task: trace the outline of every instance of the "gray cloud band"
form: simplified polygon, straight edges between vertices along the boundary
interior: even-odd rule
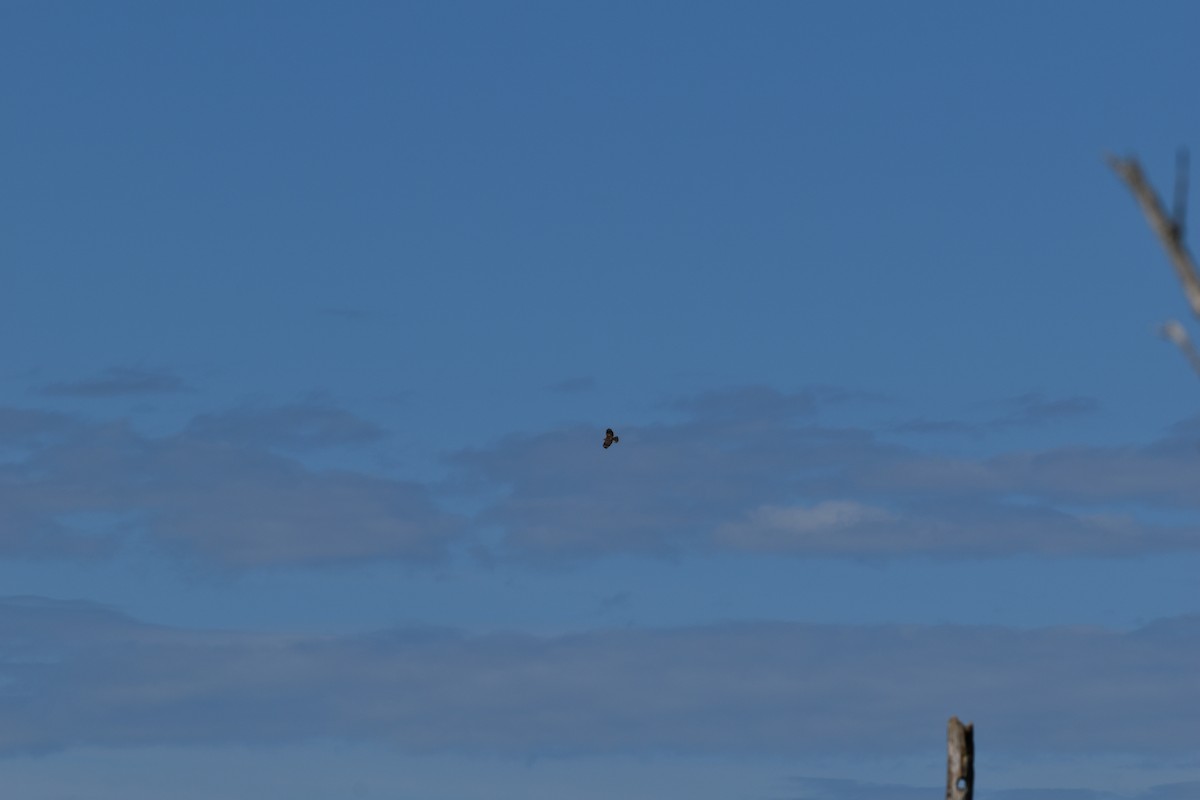
[[[621,426],[623,447],[601,452],[594,427],[580,426],[511,437],[449,457],[450,476],[436,485],[380,477],[359,471],[315,469],[296,455],[331,447],[375,445],[387,435],[380,427],[325,402],[199,415],[179,434],[151,437],[123,423],[99,423],[38,411],[0,408],[0,554],[82,558],[110,553],[136,539],[161,550],[236,568],[380,559],[437,558],[456,542],[471,543],[474,530],[500,530],[502,544],[489,556],[554,561],[627,553],[655,554],[716,549],[855,557],[1048,555],[1115,556],[1200,549],[1200,463],[1189,425],[1181,425],[1156,442],[1120,447],[1063,447],[980,458],[948,457],[899,444],[867,429],[823,427],[805,419],[823,404],[848,401],[830,390],[787,395],[762,387],[707,395],[672,407],[689,418],[679,422]],[[450,511],[450,491],[479,496],[471,518]]]
[[[322,563],[379,558],[436,559],[462,527],[458,518],[437,508],[427,488],[415,482],[395,480],[347,470],[317,470],[271,447],[322,444],[344,435],[357,442],[370,430],[331,413],[301,414],[291,406],[281,410],[282,425],[260,427],[248,443],[235,436],[245,417],[202,417],[189,431],[164,437],[144,436],[125,424],[67,423],[58,416],[0,412],[0,445],[14,456],[0,467],[0,554],[75,557],[107,553],[132,540],[147,542],[154,549],[235,568]],[[5,420],[26,423],[6,438]],[[276,439],[264,440],[264,431],[273,431]]]
[[[1194,711],[1200,702],[1194,667],[1200,660],[1200,617],[1166,619],[1130,633],[1065,627],[1025,631],[991,627],[734,624],[678,629],[601,631],[550,637],[510,634],[469,636],[445,630],[398,629],[357,636],[309,636],[184,630],[147,625],[93,605],[14,597],[0,602],[0,753],[43,751],[78,745],[126,746],[203,743],[279,743],[331,738],[388,742],[408,753],[456,752],[515,756],[623,753],[742,754],[905,754],[939,750],[949,712],[974,720],[990,754],[1130,754],[1168,758],[1194,753],[1200,742]]]

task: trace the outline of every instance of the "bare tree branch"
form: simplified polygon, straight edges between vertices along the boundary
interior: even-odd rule
[[[1148,183],[1138,162],[1133,158],[1125,159],[1109,155],[1107,159],[1109,165],[1128,187],[1141,207],[1151,227],[1165,249],[1181,282],[1185,296],[1194,314],[1200,319],[1200,273],[1183,243],[1183,225],[1181,219],[1173,219],[1167,214],[1154,190]],[[1183,212],[1177,195],[1177,212]],[[1181,190],[1186,192],[1186,179]],[[1177,182],[1177,193],[1181,189]]]
[[[1200,351],[1195,347],[1182,324],[1175,320],[1171,320],[1163,325],[1161,332],[1164,337],[1178,346],[1196,372],[1200,376]]]

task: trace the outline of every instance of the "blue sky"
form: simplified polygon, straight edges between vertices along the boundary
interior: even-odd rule
[[[0,376],[0,753],[7,784],[23,798],[250,798],[906,800],[940,791],[947,717],[976,722],[981,800],[1174,800],[1200,788],[1195,667],[1200,659],[1200,382],[1155,328],[1188,312],[1165,257],[1103,154],[1137,154],[1162,192],[1170,189],[1176,147],[1195,142],[1200,113],[1183,88],[1200,67],[1193,5],[872,3],[406,4],[217,3],[0,4],[1,333],[9,345]],[[622,441],[599,447],[609,425]]]

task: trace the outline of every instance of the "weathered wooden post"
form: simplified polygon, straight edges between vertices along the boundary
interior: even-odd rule
[[[948,755],[946,800],[973,800],[974,760],[973,724],[963,725],[956,716],[952,716],[948,723],[947,751]]]

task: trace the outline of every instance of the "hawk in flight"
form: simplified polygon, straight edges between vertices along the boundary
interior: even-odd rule
[[[612,429],[608,427],[603,443],[603,448],[608,449],[613,444],[619,442],[619,437],[615,435]]]

